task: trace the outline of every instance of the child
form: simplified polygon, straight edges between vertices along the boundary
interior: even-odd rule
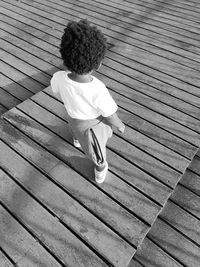
[[[104,58],[107,46],[105,36],[95,27],[90,25],[87,20],[81,20],[78,22],[68,22],[61,40],[60,51],[64,64],[68,70],[64,71],[59,71],[54,74],[51,80],[51,86],[54,93],[59,93],[69,116],[69,124],[74,135],[74,146],[81,146],[88,158],[94,162],[95,179],[97,183],[101,183],[105,180],[108,168],[108,164],[106,160],[106,144],[108,140],[112,135],[112,126],[115,126],[123,134],[125,126],[118,117],[116,113],[117,109],[117,105],[111,96],[106,87],[102,82],[92,75],[92,72],[98,69],[101,65],[102,59]]]

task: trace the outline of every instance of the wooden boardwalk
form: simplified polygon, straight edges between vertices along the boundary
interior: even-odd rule
[[[104,1],[90,0],[84,1],[22,0],[18,1],[2,0],[0,4],[0,79],[0,112],[2,116],[0,123],[0,231],[0,266],[73,266],[95,266],[137,267],[178,266],[199,267],[200,257],[200,152],[196,153],[200,146],[200,22],[200,5],[197,0],[185,1],[138,0],[126,1],[118,0]],[[124,136],[115,132],[107,147],[109,174],[105,183],[98,186],[93,180],[93,170],[81,150],[74,148],[65,110],[61,101],[52,94],[49,81],[53,73],[63,68],[59,53],[59,41],[66,23],[81,18],[87,18],[104,31],[109,43],[109,50],[102,67],[96,75],[106,84],[119,106],[119,115],[127,126]]]

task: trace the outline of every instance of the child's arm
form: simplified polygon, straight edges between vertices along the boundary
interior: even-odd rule
[[[116,127],[119,132],[124,133],[125,129],[125,125],[124,124],[119,118],[116,112],[111,115],[107,117],[103,117],[103,119],[104,123],[105,123],[112,127],[112,126]]]

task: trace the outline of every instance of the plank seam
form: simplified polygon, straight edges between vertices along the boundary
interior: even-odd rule
[[[153,238],[153,236],[152,238],[149,232],[147,235],[147,237],[148,239],[163,251],[173,259],[183,266],[184,267],[189,267],[187,266],[181,261],[166,249],[165,248],[160,246]]]
[[[0,246],[0,251],[8,260],[13,266],[16,266],[16,264],[12,258],[11,258],[9,254],[8,256],[8,253],[1,247]],[[6,267],[6,266],[5,265],[5,267]]]
[[[193,240],[193,239],[189,237],[184,233],[182,232],[176,227],[165,219],[160,215],[159,216],[158,215],[159,219],[170,227],[181,235],[183,236],[192,243],[196,246],[200,248],[200,244],[199,244]],[[175,202],[174,204],[176,204]]]

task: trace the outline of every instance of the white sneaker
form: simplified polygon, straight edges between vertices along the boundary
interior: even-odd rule
[[[105,166],[103,170],[101,171],[97,171],[95,168],[95,181],[98,183],[103,183],[106,177],[108,169],[108,164],[109,163],[105,162]]]
[[[79,139],[73,138],[73,143],[75,147],[80,148],[81,146],[78,140]]]

